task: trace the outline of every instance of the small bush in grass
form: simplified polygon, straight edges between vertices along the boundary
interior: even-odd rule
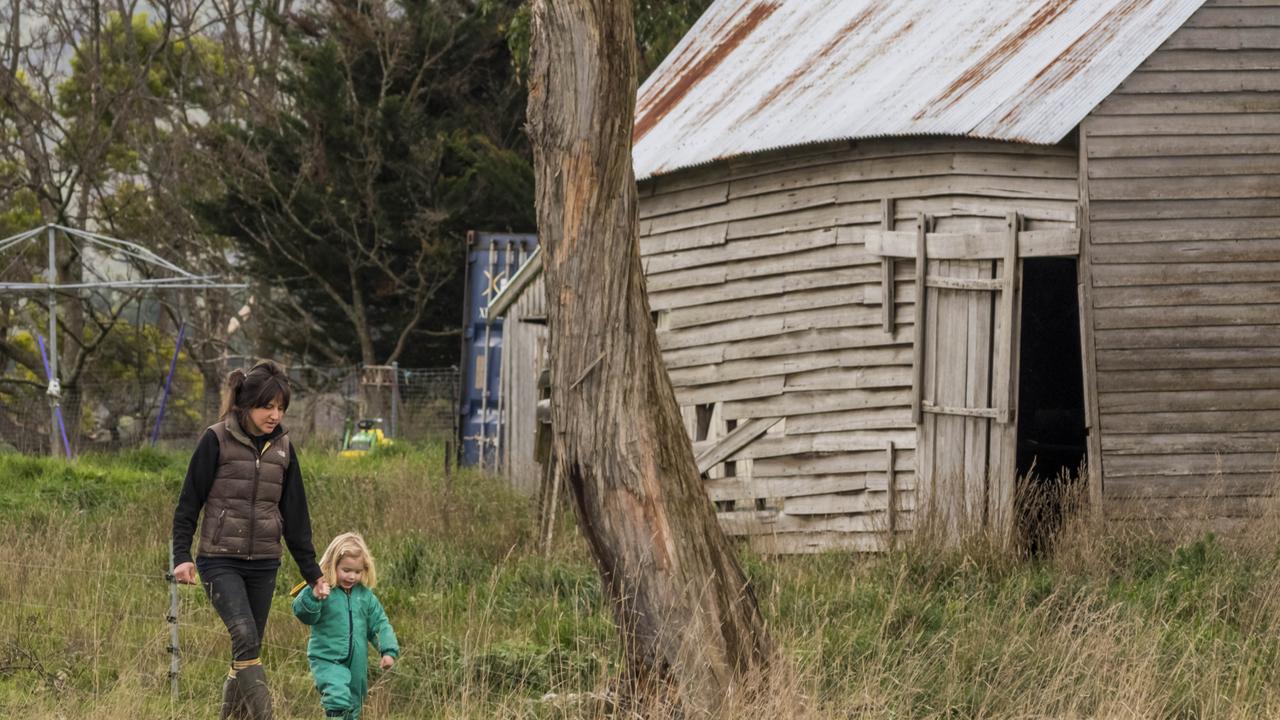
[[[546,646],[526,641],[501,641],[493,644],[472,658],[469,669],[471,680],[488,691],[499,695],[514,693],[540,696],[549,691],[561,690],[567,687],[577,689],[589,688],[602,677],[603,664],[596,656],[557,646]]]

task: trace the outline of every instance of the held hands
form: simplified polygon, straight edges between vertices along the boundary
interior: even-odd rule
[[[322,601],[326,599],[329,595],[331,590],[330,586],[324,578],[320,578],[315,584],[312,589],[312,593],[315,598]]]
[[[174,578],[178,583],[191,585],[196,583],[196,577],[195,566],[193,562],[185,562],[175,567],[173,573]]]
[[[382,655],[380,663],[380,668],[384,671],[391,669],[395,662],[395,660],[392,656],[388,655]]]

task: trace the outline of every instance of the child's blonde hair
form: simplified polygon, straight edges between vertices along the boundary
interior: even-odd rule
[[[325,550],[319,563],[327,583],[332,587],[338,587],[337,574],[337,566],[343,557],[363,558],[365,567],[364,575],[360,583],[373,590],[377,583],[377,577],[375,561],[362,536],[355,532],[346,532],[335,537]]]

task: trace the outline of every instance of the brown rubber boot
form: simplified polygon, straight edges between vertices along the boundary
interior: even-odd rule
[[[242,720],[245,716],[245,711],[238,678],[234,676],[228,676],[224,682],[221,707],[218,720]]]
[[[273,720],[272,700],[266,680],[265,669],[260,665],[254,665],[238,671],[237,680],[240,686],[240,694],[247,712],[245,716],[251,720]]]

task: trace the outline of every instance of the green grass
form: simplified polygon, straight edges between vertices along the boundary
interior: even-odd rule
[[[782,655],[765,697],[733,711],[735,717],[1004,717],[1259,718],[1280,715],[1280,581],[1275,522],[1264,518],[1249,543],[1232,543],[1194,531],[1177,543],[1083,524],[1065,535],[1054,558],[1021,561],[979,543],[949,552],[914,544],[890,556],[831,555],[793,558],[742,557]],[[567,518],[550,558],[538,555],[528,500],[508,492],[500,480],[467,471],[444,479],[439,447],[399,450],[355,461],[308,453],[302,456],[318,549],[340,530],[363,531],[379,561],[380,592],[405,651],[397,671],[376,678],[366,718],[598,718],[601,706],[588,701],[618,671],[617,641],[595,570]],[[166,559],[170,517],[187,459],[179,454],[139,451],[63,462],[0,453],[0,691],[0,718],[212,718],[229,647],[223,628],[198,588],[181,588],[181,640],[184,662],[178,706],[169,700]],[[298,577],[287,559],[280,576],[265,652],[279,718],[317,717],[318,703],[303,656],[306,632],[289,614],[287,591]]]

